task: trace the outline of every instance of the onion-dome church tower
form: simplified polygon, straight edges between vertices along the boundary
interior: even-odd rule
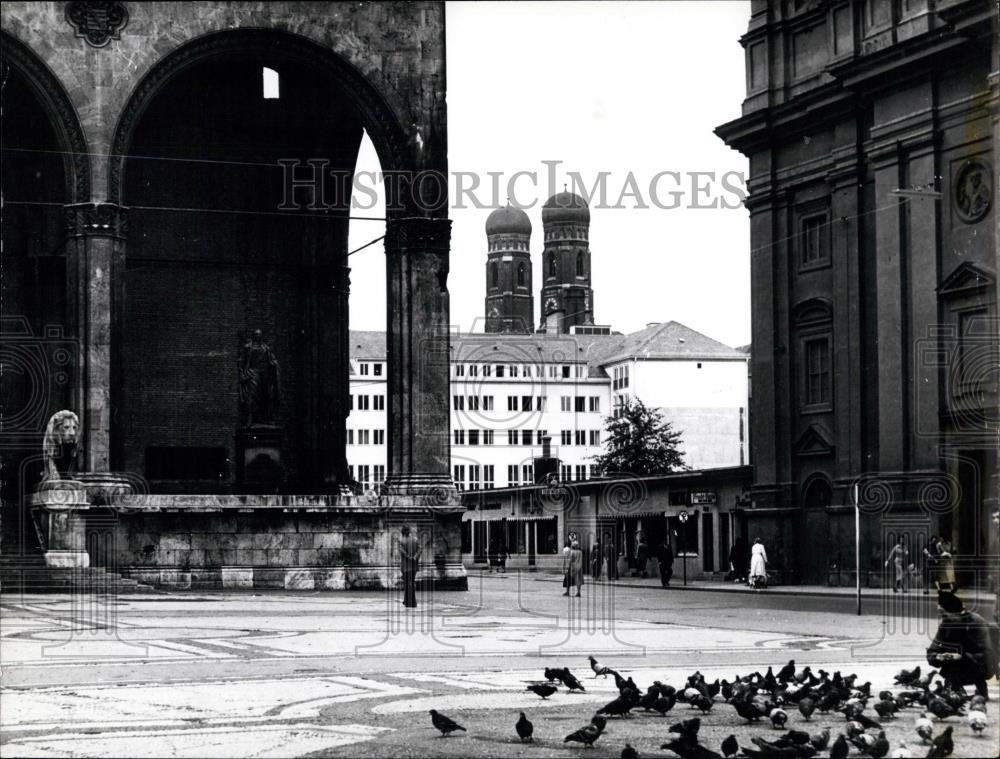
[[[542,302],[541,328],[550,333],[568,333],[573,325],[593,324],[593,298],[589,241],[590,212],[585,201],[576,194],[564,191],[549,198],[543,206],[542,213],[544,244],[541,298]]]
[[[531,223],[525,211],[509,206],[492,211],[486,222],[488,249],[486,293],[485,303],[486,319],[485,331],[489,333],[531,333],[534,320],[534,306],[530,249]]]

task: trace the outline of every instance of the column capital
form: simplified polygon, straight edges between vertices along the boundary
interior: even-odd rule
[[[127,232],[127,208],[118,204],[101,202],[89,202],[68,205],[64,207],[67,233],[68,237],[107,237],[121,239],[125,239]]]
[[[386,240],[385,245],[387,250],[412,252],[427,251],[440,251],[446,253],[450,250],[451,220],[446,218],[416,217],[389,218],[386,227]]]

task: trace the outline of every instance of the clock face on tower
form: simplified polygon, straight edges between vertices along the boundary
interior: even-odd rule
[[[545,307],[546,313],[550,313],[557,309],[557,302],[555,298],[551,297],[546,300]]]

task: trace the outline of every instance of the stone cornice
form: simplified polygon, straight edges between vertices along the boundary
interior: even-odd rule
[[[67,233],[67,237],[109,237],[124,240],[128,233],[127,219],[128,208],[112,203],[81,203],[64,206]]]

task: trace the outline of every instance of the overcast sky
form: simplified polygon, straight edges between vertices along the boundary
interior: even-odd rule
[[[516,181],[514,202],[523,206],[531,219],[537,321],[542,243],[541,206],[549,193],[550,162],[557,162],[555,191],[573,180],[566,172],[577,172],[588,188],[606,171],[607,204],[625,208],[592,208],[591,236],[595,321],[629,333],[649,323],[676,320],[732,346],[749,343],[749,226],[747,210],[737,205],[744,180],[725,173],[747,174],[747,161],[712,134],[713,127],[738,116],[745,92],[744,57],[737,38],[747,30],[749,3],[697,2],[448,3],[447,8],[447,53],[449,160],[451,173],[471,171],[484,178],[476,196],[483,203],[493,203],[488,172],[502,172],[499,201],[506,202],[508,181],[518,171],[537,173],[537,188],[526,174]],[[451,322],[463,331],[482,331],[486,251],[484,224],[491,209],[476,209],[466,196],[464,209],[452,205]],[[352,256],[351,328],[385,329],[384,253],[380,244]],[[383,233],[382,223],[355,221],[350,232],[352,249]],[[378,171],[377,157],[366,138],[358,170]],[[661,172],[678,172],[660,176],[651,197],[650,183]]]

